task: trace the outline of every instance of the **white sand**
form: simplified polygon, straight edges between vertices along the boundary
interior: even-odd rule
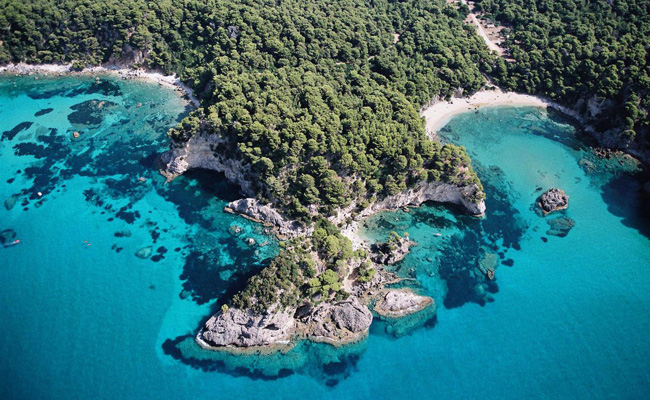
[[[138,79],[156,83],[167,86],[185,93],[191,104],[198,108],[200,104],[197,98],[194,97],[193,90],[182,83],[180,79],[175,75],[164,75],[158,72],[153,72],[142,69],[134,69],[124,68],[117,66],[106,66],[90,67],[80,71],[73,71],[71,68],[72,64],[45,64],[33,65],[22,63],[18,63],[0,67],[0,73],[4,73],[22,75],[31,75],[35,74],[46,75],[99,75],[106,74],[115,76],[124,79]]]
[[[353,221],[341,229],[341,234],[346,237],[352,242],[352,246],[354,250],[357,250],[365,247],[370,243],[363,239],[359,235],[359,221]]]
[[[546,99],[536,96],[511,92],[504,92],[498,89],[481,91],[468,98],[455,98],[450,101],[441,101],[434,104],[423,110],[420,115],[426,118],[426,129],[429,136],[432,140],[435,139],[436,133],[451,120],[453,116],[466,112],[470,112],[482,107],[499,106],[528,106],[545,108],[550,107],[570,116],[580,121],[582,120],[576,112]]]

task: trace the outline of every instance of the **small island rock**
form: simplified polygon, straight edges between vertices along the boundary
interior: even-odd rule
[[[553,188],[548,190],[539,197],[538,201],[538,205],[545,216],[550,213],[556,211],[566,209],[568,208],[568,204],[569,196],[562,190],[557,188]]]

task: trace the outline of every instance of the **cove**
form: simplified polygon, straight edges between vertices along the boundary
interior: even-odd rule
[[[237,362],[195,348],[192,337],[203,321],[277,252],[277,242],[259,225],[221,211],[228,200],[238,199],[238,189],[210,171],[196,171],[165,185],[155,166],[156,156],[167,148],[166,130],[187,113],[184,103],[170,90],[149,84],[103,78],[28,79],[3,77],[0,81],[0,132],[6,132],[0,141],[0,200],[14,199],[11,209],[0,206],[0,230],[13,229],[22,243],[0,250],[1,348],[4,362],[0,368],[2,398],[283,398],[585,398],[645,398],[649,384],[650,278],[647,271],[650,249],[646,203],[635,164],[623,159],[599,160],[570,121],[534,108],[491,108],[457,116],[440,132],[441,139],[466,146],[486,188],[488,212],[483,220],[464,216],[453,208],[432,204],[408,211],[382,213],[366,220],[363,234],[371,240],[385,240],[390,231],[407,232],[418,245],[396,269],[414,288],[435,298],[438,314],[411,329],[376,320],[368,340],[344,350],[306,343],[275,359],[254,354]],[[535,198],[548,187],[561,187],[571,197],[568,211],[542,218],[534,211]],[[555,229],[546,221],[564,215],[575,223],[563,238],[549,233]],[[494,282],[476,272],[479,264],[497,264]],[[135,253],[150,247],[150,256],[141,260]]]

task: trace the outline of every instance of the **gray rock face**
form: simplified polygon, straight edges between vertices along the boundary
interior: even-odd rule
[[[165,167],[160,171],[170,180],[193,168],[203,168],[223,172],[228,180],[240,186],[243,193],[248,196],[254,196],[254,189],[250,177],[250,168],[244,165],[238,160],[231,158],[217,150],[220,145],[225,147],[226,141],[221,135],[213,134],[197,134],[188,139],[187,142],[178,145],[163,154],[160,158]]]
[[[228,207],[238,214],[242,214],[252,218],[274,226],[281,234],[292,237],[309,233],[307,229],[297,222],[285,218],[269,204],[262,204],[257,200],[253,198],[245,198],[229,203]]]
[[[409,290],[389,290],[378,300],[375,306],[375,311],[382,315],[390,317],[399,317],[414,313],[421,310],[429,305],[433,304],[433,299],[429,297],[417,295]]]
[[[165,167],[160,172],[170,180],[193,168],[203,168],[223,172],[228,180],[240,186],[243,194],[251,198],[231,203],[230,207],[235,211],[285,229],[284,234],[297,235],[289,231],[296,228],[295,221],[286,220],[277,211],[270,212],[271,205],[262,205],[252,198],[255,194],[252,175],[249,166],[243,165],[239,160],[231,159],[229,154],[223,154],[219,149],[227,145],[225,138],[217,134],[197,134],[163,154],[160,158]],[[357,219],[388,209],[395,209],[409,205],[418,205],[426,201],[447,202],[461,205],[472,215],[482,215],[486,209],[484,201],[476,202],[471,199],[480,191],[475,185],[465,186],[460,186],[439,182],[426,182],[417,187],[395,195],[387,197],[380,201],[374,203],[357,214]],[[331,222],[337,224],[345,221],[357,207],[354,201],[350,206],[339,210],[335,216],[329,218]]]
[[[557,188],[553,188],[548,190],[540,196],[538,200],[538,204],[545,216],[546,215],[554,211],[560,210],[568,208],[568,202],[569,198],[563,190]]]
[[[468,213],[473,215],[480,216],[484,214],[486,208],[484,200],[476,202],[471,199],[481,191],[475,185],[467,186],[458,186],[441,182],[425,182],[416,187],[397,194],[389,196],[372,204],[358,213],[355,218],[357,220],[384,210],[393,210],[408,206],[417,206],[427,201],[431,201],[457,204],[463,206]],[[329,219],[334,223],[343,223],[356,207],[356,202],[349,206],[340,210],[335,216]]]
[[[224,313],[218,313],[209,319],[197,336],[197,341],[205,343],[210,346],[219,347],[231,346],[240,347],[263,346],[286,344],[290,342],[294,335],[295,319],[287,312],[270,312],[262,315],[256,314],[249,310],[230,309]]]
[[[367,332],[372,321],[372,315],[366,306],[362,305],[355,296],[350,299],[335,303],[321,303],[315,307],[307,306],[299,308],[294,314],[291,309],[280,312],[268,312],[264,314],[257,314],[249,310],[229,309],[224,313],[220,312],[210,318],[196,337],[198,343],[206,347],[239,347],[244,348],[262,346],[287,345],[297,336],[303,336],[315,341],[320,341],[335,344],[350,343],[362,337]]]

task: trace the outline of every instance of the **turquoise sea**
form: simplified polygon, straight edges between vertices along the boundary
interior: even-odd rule
[[[366,219],[362,234],[371,240],[384,240],[390,231],[407,232],[418,245],[395,269],[416,290],[436,298],[437,313],[406,321],[375,321],[367,341],[343,349],[304,343],[285,355],[232,357],[199,349],[191,340],[199,325],[278,251],[278,243],[259,225],[221,211],[226,202],[238,198],[238,189],[216,173],[199,170],[166,184],[157,171],[157,156],[168,147],[166,131],[189,111],[174,91],[155,85],[107,78],[0,77],[0,234],[7,243],[20,238],[20,244],[0,249],[0,399],[109,399],[130,398],[181,399],[365,399],[369,398],[554,399],[650,398],[650,198],[641,191],[644,178],[633,163],[624,158],[598,159],[579,130],[561,116],[532,108],[492,108],[457,116],[440,133],[441,139],[466,146],[486,187],[488,213],[482,220],[465,216],[454,207],[432,204],[407,211],[384,213]],[[549,187],[562,187],[570,197],[569,210],[543,218],[535,213],[534,200]],[[496,280],[488,281],[478,268],[496,268]]]

